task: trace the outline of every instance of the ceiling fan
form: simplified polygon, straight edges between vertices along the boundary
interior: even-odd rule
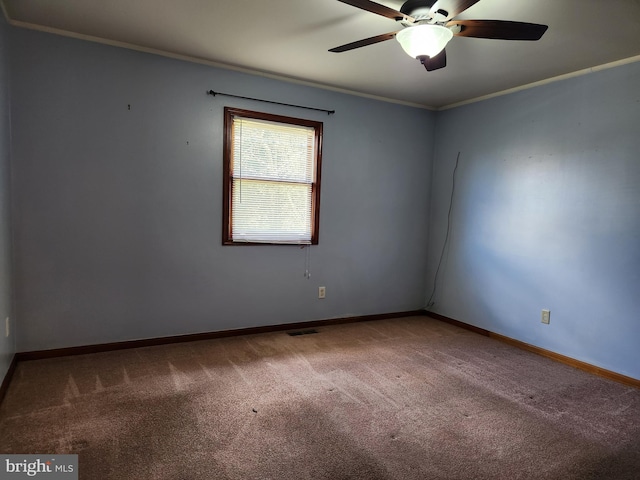
[[[395,37],[408,55],[419,60],[429,72],[446,66],[446,57],[445,46],[453,36],[462,36],[480,38],[510,40],[539,40],[549,26],[522,22],[495,20],[453,20],[456,16],[481,0],[407,0],[398,11],[383,5],[367,0],[338,0],[338,1],[400,22],[404,28],[400,30],[349,43],[329,50],[331,52],[339,53],[389,40]]]

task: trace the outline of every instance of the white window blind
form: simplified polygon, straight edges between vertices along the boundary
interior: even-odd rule
[[[316,130],[313,126],[297,125],[239,116],[234,116],[231,130],[232,151],[229,168],[231,195],[231,236],[233,242],[283,243],[306,244],[311,243],[313,231],[313,193],[316,171]]]

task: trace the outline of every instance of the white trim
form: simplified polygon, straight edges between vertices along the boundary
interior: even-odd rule
[[[174,53],[148,47],[103,38],[25,22],[9,19],[9,24],[16,27],[39,31],[92,42],[158,55],[178,60],[210,66],[273,79],[356,96],[407,106],[435,111],[436,108],[416,103],[399,100],[355,91],[285,76],[213,61],[197,57]]]
[[[517,92],[560,81],[585,75],[595,72],[604,70],[640,61],[640,55],[616,61],[596,66],[557,76],[505,90],[444,106],[437,109],[439,111],[450,109],[458,107]]]
[[[213,61],[197,57],[179,54],[123,42],[73,32],[11,19],[5,7],[4,2],[0,0],[0,5],[7,21],[11,26],[50,33],[68,37],[157,55],[179,60],[240,72],[331,91],[380,101],[434,111],[442,111],[537,87],[551,83],[568,79],[640,61],[640,55],[584,69],[493,93],[440,107],[436,107],[369,94],[285,76]]]

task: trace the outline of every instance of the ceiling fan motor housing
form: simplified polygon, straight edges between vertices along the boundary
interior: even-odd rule
[[[420,20],[427,19],[431,17],[430,13],[433,6],[437,0],[407,0],[400,9],[400,12],[404,14],[412,17],[419,21]]]

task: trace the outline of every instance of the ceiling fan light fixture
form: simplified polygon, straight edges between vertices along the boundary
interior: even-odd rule
[[[430,24],[425,24],[408,27],[400,31],[396,34],[396,38],[406,53],[413,58],[417,58],[421,56],[427,56],[432,58],[442,51],[453,36],[451,30],[443,26]]]

